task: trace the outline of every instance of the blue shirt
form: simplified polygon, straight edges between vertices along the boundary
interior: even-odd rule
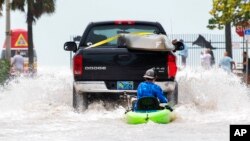
[[[231,57],[226,56],[222,58],[219,63],[220,67],[224,70],[228,72],[231,72],[231,64],[233,61]]]
[[[143,97],[148,97],[152,96],[153,97],[157,97],[159,99],[160,103],[167,103],[168,101],[166,97],[165,97],[161,88],[159,88],[161,87],[151,82],[143,82],[139,84],[137,91],[137,99],[139,99]]]
[[[188,48],[184,43],[184,49],[179,52],[179,56],[180,55],[186,58],[188,57]]]

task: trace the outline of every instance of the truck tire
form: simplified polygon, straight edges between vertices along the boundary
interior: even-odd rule
[[[81,112],[85,111],[88,107],[88,100],[87,93],[80,93],[76,92],[75,88],[73,88],[73,107],[76,111]]]
[[[171,105],[172,106],[179,104],[178,103],[178,84],[179,83],[175,82],[175,89],[174,90],[167,93],[167,97],[169,101],[169,102]]]

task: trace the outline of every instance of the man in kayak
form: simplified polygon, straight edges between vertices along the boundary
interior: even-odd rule
[[[154,83],[156,79],[156,74],[154,70],[152,69],[148,69],[150,70],[147,70],[143,77],[145,78],[145,81],[140,83],[137,90],[137,102],[133,105],[135,111],[137,108],[138,101],[142,98],[147,97],[157,97],[161,104],[162,103],[167,103],[168,101],[168,100],[164,95],[162,90],[160,86],[159,86]]]

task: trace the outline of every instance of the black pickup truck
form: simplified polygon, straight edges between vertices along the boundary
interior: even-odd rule
[[[64,44],[64,50],[68,51],[72,51],[75,53],[73,59],[73,73],[74,77],[73,90],[73,107],[78,110],[84,111],[88,108],[89,98],[93,95],[115,95],[119,96],[127,93],[132,94],[136,94],[136,90],[140,82],[144,81],[143,75],[147,69],[154,68],[157,72],[157,80],[156,84],[160,85],[166,95],[172,103],[177,104],[178,94],[178,86],[175,77],[177,69],[176,62],[176,57],[172,51],[165,51],[161,52],[134,50],[129,49],[125,46],[120,46],[118,39],[108,40],[121,33],[149,32],[150,33],[167,35],[166,33],[161,25],[157,22],[133,21],[106,21],[104,22],[91,22],[84,31],[78,46],[75,42],[69,41]],[[93,46],[93,45],[98,47],[89,48],[89,46]],[[176,50],[179,47],[175,44]]]

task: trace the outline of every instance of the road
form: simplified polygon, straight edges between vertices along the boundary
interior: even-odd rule
[[[229,124],[250,124],[250,109],[249,90],[240,81],[236,76],[230,75],[219,70],[214,70],[208,71],[187,69],[179,72],[177,79],[179,83],[179,104],[175,108],[177,118],[174,122],[165,125],[152,123],[137,125],[129,125],[124,122],[124,108],[120,106],[114,106],[111,104],[105,107],[103,101],[97,101],[91,104],[88,110],[83,113],[78,113],[73,110],[72,106],[72,78],[70,70],[63,68],[44,68],[38,70],[39,74],[36,78],[19,78],[10,82],[8,86],[0,88],[0,141],[42,141],[46,140],[61,141],[91,141],[95,140],[106,141],[136,141],[140,140],[155,141],[161,140],[184,141],[199,141],[203,140],[210,141],[225,141],[229,140]]]

